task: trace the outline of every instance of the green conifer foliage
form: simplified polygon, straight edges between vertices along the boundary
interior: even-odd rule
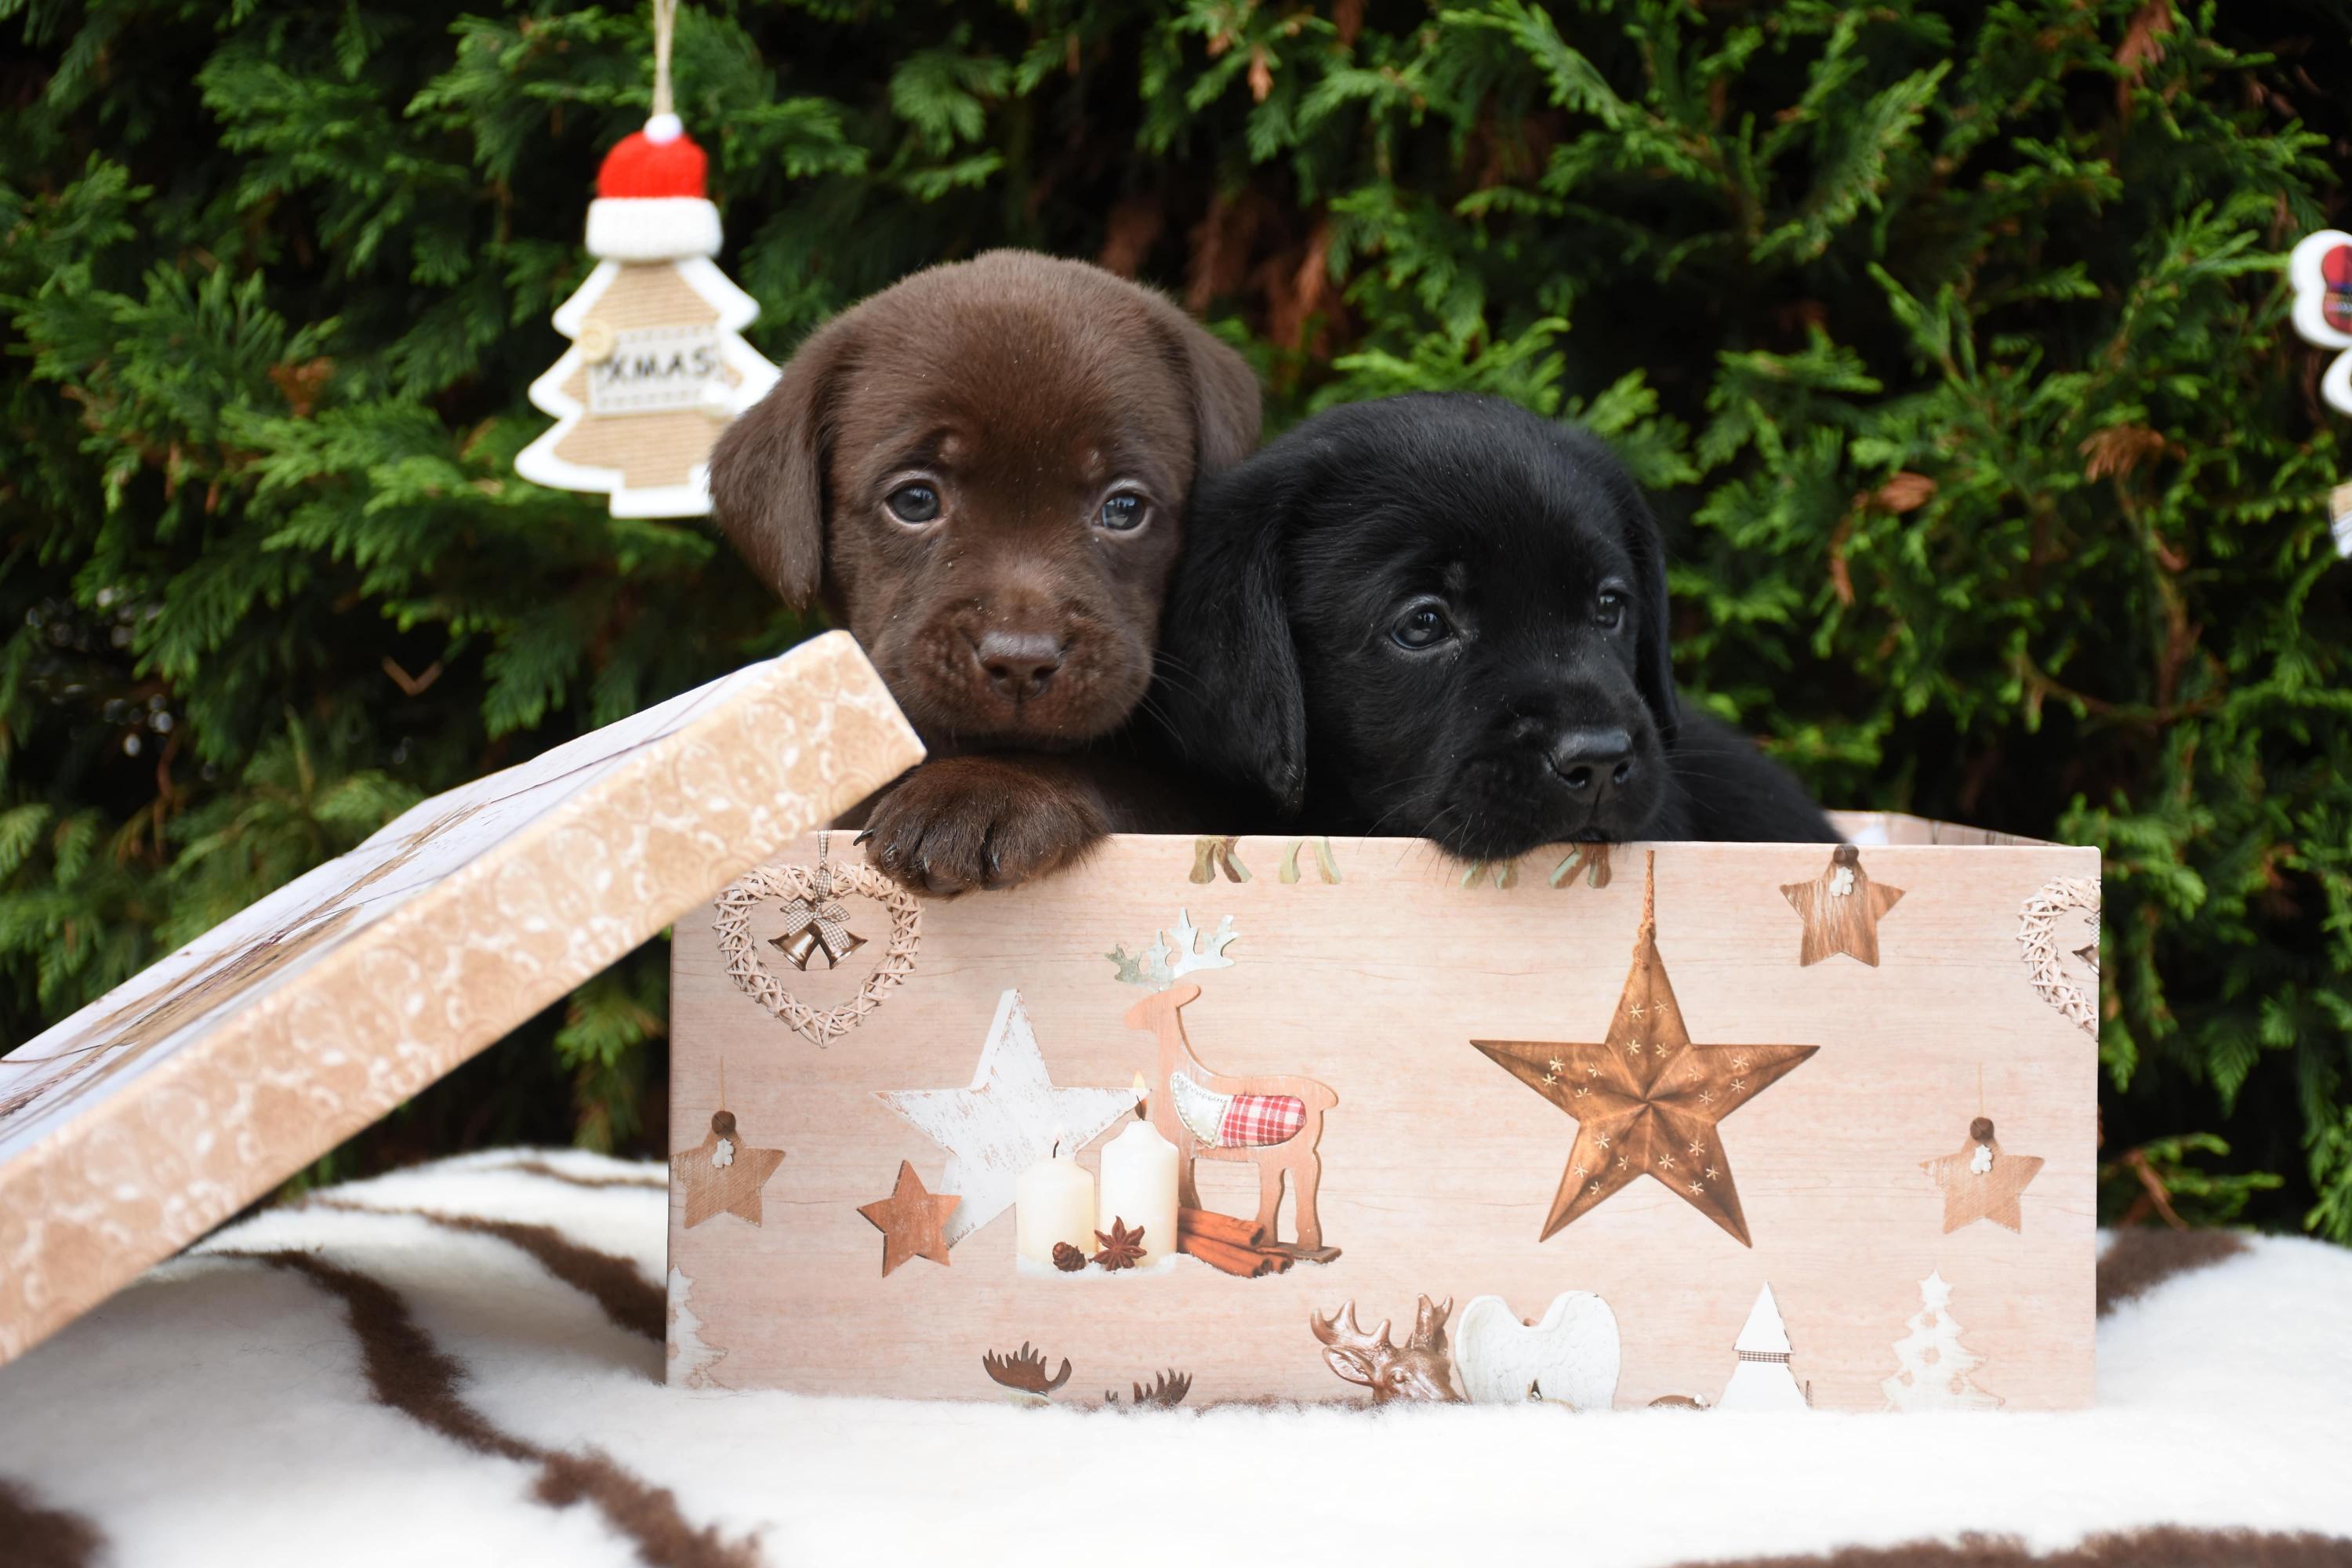
[[[919,266],[1010,243],[1092,258],[1173,290],[1254,355],[1276,427],[1328,403],[1423,387],[1479,387],[1602,430],[1652,488],[1674,540],[1683,672],[1695,695],[1762,735],[1831,798],[2099,844],[2108,856],[2101,1042],[2112,1205],[2125,1211],[2157,1180],[2189,1218],[2243,1215],[2352,1239],[2352,616],[2326,522],[2342,425],[2315,400],[2320,357],[2286,331],[2283,252],[2337,208],[2352,68],[2347,6],[2015,0],[1980,5],[1196,0],[1024,0],[992,5],[694,5],[677,38],[679,111],[712,154],[731,271],[764,306],[753,340],[778,360],[830,311]],[[563,3],[0,0],[0,1042],[21,1039],[427,794],[531,753],[802,637],[703,523],[626,521],[513,478],[511,458],[543,425],[523,390],[562,349],[546,319],[586,275],[579,237],[600,154],[647,112],[645,12]],[[331,1172],[514,1136],[658,1148],[664,954],[655,943],[330,1163]]]

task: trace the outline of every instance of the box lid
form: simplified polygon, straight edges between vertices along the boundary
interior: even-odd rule
[[[922,747],[853,638],[835,632],[415,807],[355,849],[289,883],[0,1059],[0,1363],[14,1357],[641,943],[685,910],[919,761]]]

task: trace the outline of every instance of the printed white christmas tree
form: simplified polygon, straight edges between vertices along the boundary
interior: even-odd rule
[[[598,197],[590,204],[586,244],[599,263],[581,289],[555,312],[552,322],[573,344],[529,390],[532,404],[559,421],[516,458],[517,472],[551,488],[606,493],[615,517],[682,517],[708,513],[707,458],[721,429],[773,387],[780,372],[739,335],[758,315],[758,307],[712,262],[722,239],[719,214],[705,194],[707,160],[673,114],[661,113],[612,149],[598,174]]]
[[[1952,1289],[1937,1271],[1920,1282],[1923,1309],[1907,1321],[1908,1334],[1894,1345],[1900,1370],[1881,1383],[1891,1410],[1990,1409],[2001,1404],[2000,1398],[1974,1386],[1969,1376],[1985,1360],[1960,1343],[1961,1328],[1946,1310]]]
[[[667,1275],[667,1356],[670,1365],[667,1381],[673,1385],[698,1389],[717,1386],[708,1370],[726,1356],[726,1351],[707,1344],[699,1336],[700,1320],[690,1307],[691,1280],[674,1266]]]
[[[1716,1408],[1733,1410],[1804,1410],[1810,1408],[1810,1399],[1796,1380],[1790,1366],[1792,1346],[1769,1283],[1763,1287],[1734,1345],[1738,1361]]]

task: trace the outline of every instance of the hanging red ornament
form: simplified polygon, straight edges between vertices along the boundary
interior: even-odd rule
[[[551,488],[606,493],[614,517],[677,517],[709,513],[708,457],[721,429],[774,385],[779,371],[739,334],[758,316],[758,305],[715,266],[723,236],[718,210],[707,195],[708,159],[671,110],[667,57],[677,0],[656,0],[656,110],[643,129],[617,142],[603,162],[587,219],[586,247],[599,265],[552,319],[572,347],[529,389],[532,404],[559,421],[516,458],[519,474]]]

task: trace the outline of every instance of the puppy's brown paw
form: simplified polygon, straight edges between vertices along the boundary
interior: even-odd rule
[[[915,892],[943,897],[975,889],[1005,889],[1066,866],[1106,834],[1107,826],[1100,805],[1090,794],[1010,758],[943,758],[919,765],[886,793],[872,809],[861,839],[873,863]]]

